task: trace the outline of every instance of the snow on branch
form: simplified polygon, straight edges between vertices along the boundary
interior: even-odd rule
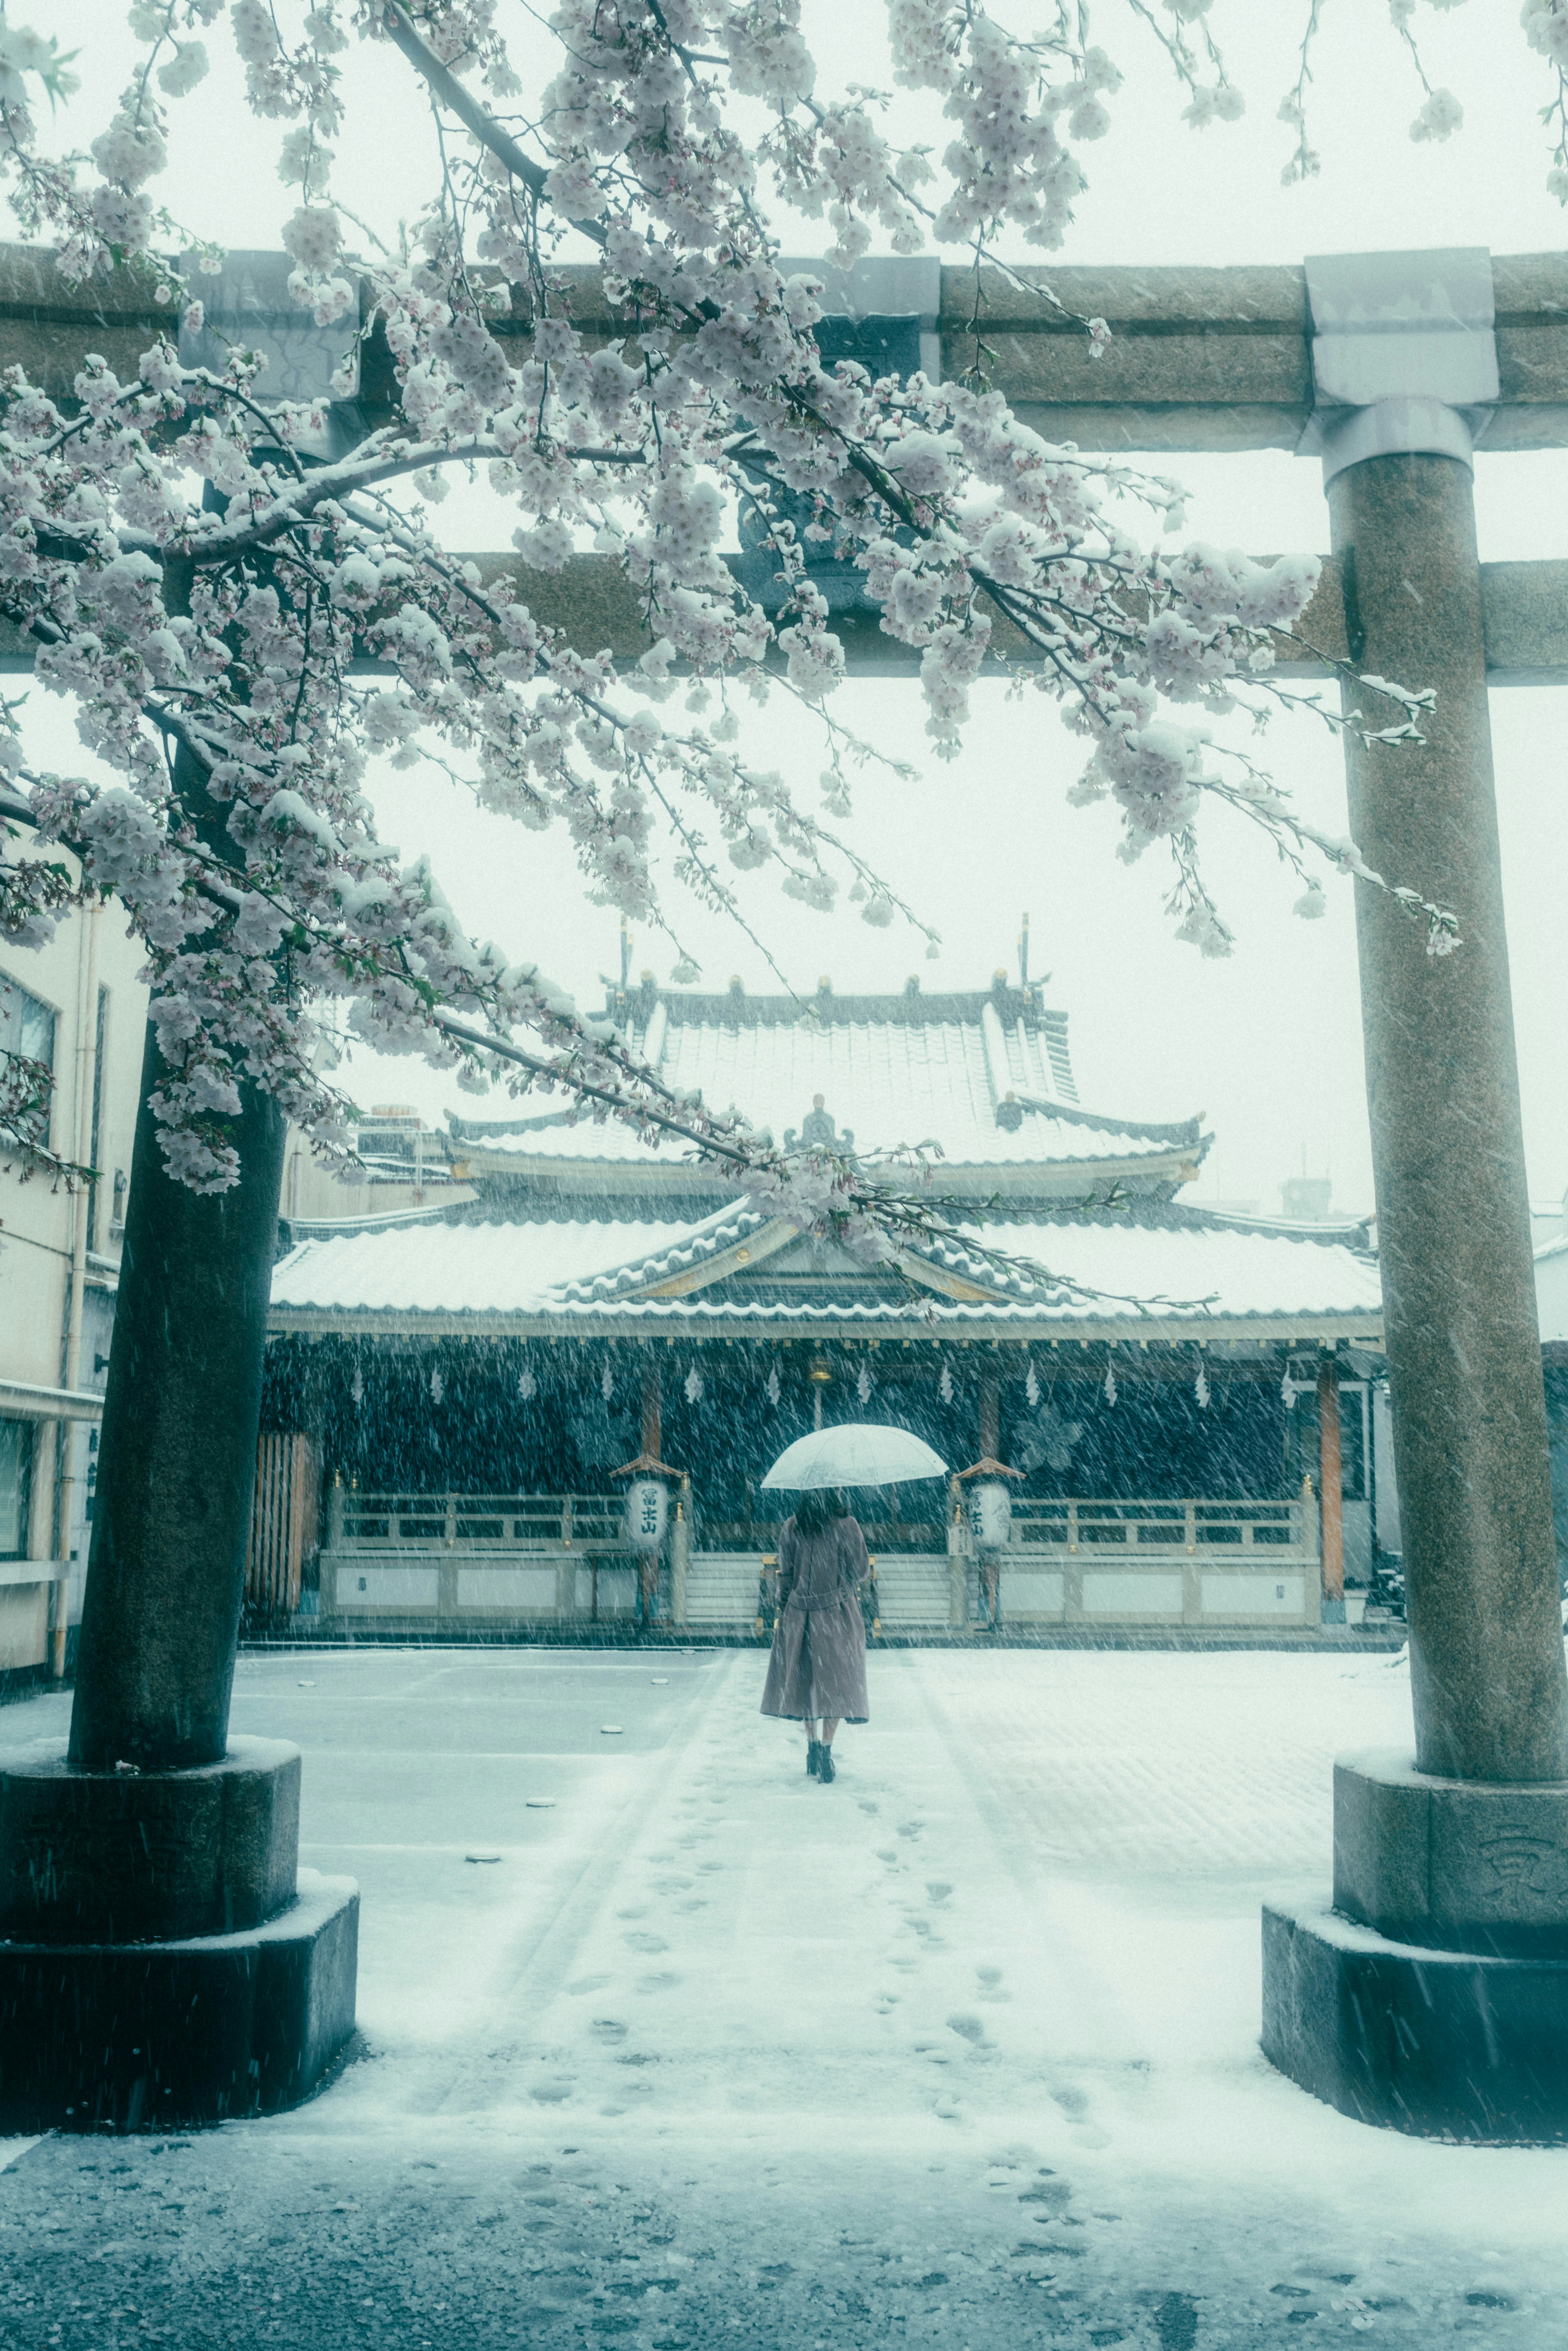
[[[761,871],[803,904],[927,927],[843,832],[849,765],[878,755],[832,715],[846,654],[807,557],[824,549],[855,569],[888,634],[917,653],[932,757],[954,758],[999,633],[1028,651],[1011,683],[1060,702],[1089,750],[1077,797],[1115,801],[1125,855],[1166,854],[1179,933],[1210,953],[1230,940],[1202,879],[1197,820],[1211,805],[1264,826],[1321,911],[1320,864],[1383,887],[1351,844],[1317,834],[1263,772],[1213,737],[1214,720],[1294,703],[1270,664],[1312,597],[1315,563],[1143,547],[1118,517],[1115,497],[1173,527],[1180,492],[1041,439],[983,379],[887,378],[820,354],[822,286],[779,267],[767,192],[827,223],[830,264],[946,243],[988,262],[1003,230],[1056,249],[1123,75],[1075,5],[1025,38],[981,5],[887,0],[890,81],[939,99],[955,136],[940,159],[887,138],[885,93],[824,94],[794,0],[559,0],[549,79],[538,77],[538,16],[510,0],[134,0],[138,70],[85,150],[46,152],[31,99],[41,89],[70,137],[69,74],[50,45],[0,28],[0,159],[14,211],[69,280],[143,279],[170,316],[127,381],[86,347],[67,399],[10,368],[0,380],[0,611],[34,643],[37,682],[72,703],[83,747],[117,777],[110,787],[23,771],[11,719],[0,730],[10,816],[80,857],[79,880],[36,854],[0,858],[0,935],[34,945],[82,893],[114,892],[145,946],[167,1078],[156,1102],[170,1168],[199,1190],[237,1179],[229,1127],[242,1081],[267,1088],[328,1156],[348,1150],[349,1109],[324,1072],[327,1040],[344,1024],[378,1047],[423,1051],[468,1081],[541,1086],[726,1163],[746,1185],[896,1251],[938,1210],[856,1164],[812,1175],[735,1115],[670,1096],[609,1025],[587,1019],[525,958],[466,936],[425,857],[403,862],[379,840],[365,788],[371,758],[465,778],[485,808],[570,840],[588,898],[666,933],[682,978],[681,897],[742,920],[735,875]],[[278,401],[258,354],[233,341],[221,366],[182,366],[175,322],[200,329],[217,247],[155,204],[175,106],[201,82],[217,39],[233,44],[255,114],[279,124],[291,299],[349,362],[357,340],[383,336],[393,383],[391,419],[336,463],[310,455],[330,402]],[[551,574],[587,541],[631,583],[652,644],[629,675],[537,618],[515,587],[449,555],[430,517],[459,465],[513,504],[522,564]],[[407,230],[357,222],[333,197],[335,141],[375,132],[355,116],[354,39],[394,49],[432,109],[424,185],[408,157],[395,192]],[[1206,5],[1132,4],[1127,19],[1157,40],[1199,128],[1239,110]],[[828,754],[819,812],[790,777],[742,758],[733,698],[783,693],[819,714]],[[728,499],[763,524],[783,601],[761,607],[719,552]],[[1322,715],[1390,745],[1415,737],[1428,695],[1366,677],[1394,722]],[[599,251],[603,309],[580,324],[562,245],[580,234]],[[1453,944],[1451,917],[1398,890],[1434,940]],[[1553,57],[1554,0],[1528,13],[1528,37]]]

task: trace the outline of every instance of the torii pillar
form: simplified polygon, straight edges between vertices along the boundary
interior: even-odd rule
[[[1434,957],[1397,900],[1366,884],[1356,891],[1361,988],[1396,1470],[1405,1536],[1416,1748],[1342,1756],[1335,1765],[1333,1910],[1264,1913],[1264,2050],[1276,2064],[1343,2112],[1409,2130],[1471,2138],[1568,2139],[1568,1707],[1525,1170],[1503,913],[1471,472],[1473,437],[1498,393],[1490,256],[1461,251],[1308,262],[1320,447],[1356,670],[1437,692],[1422,746],[1347,743],[1351,830],[1369,866],[1457,914],[1462,946]],[[1385,725],[1373,693],[1345,696]]]

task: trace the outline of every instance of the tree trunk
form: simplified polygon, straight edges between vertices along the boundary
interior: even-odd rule
[[[147,1032],[113,1341],[105,1405],[68,1760],[76,1771],[109,1771],[123,1761],[145,1770],[179,1770],[214,1761],[225,1754],[256,1467],[266,1331],[287,1121],[274,1099],[242,1082],[240,1114],[224,1123],[240,1158],[240,1183],[222,1195],[197,1196],[165,1173],[149,1099],[165,1073],[152,1027]]]

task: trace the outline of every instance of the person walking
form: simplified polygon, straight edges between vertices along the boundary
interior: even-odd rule
[[[871,1570],[862,1531],[838,1489],[805,1491],[793,1515],[784,1524],[779,1537],[778,1611],[770,1658],[760,1709],[766,1715],[805,1722],[808,1773],[829,1784],[836,1776],[831,1743],[841,1721],[867,1721],[866,1638],[861,1594]]]

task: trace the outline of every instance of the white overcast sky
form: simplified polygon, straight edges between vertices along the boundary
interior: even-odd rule
[[[913,935],[807,914],[755,880],[747,902],[756,927],[797,987],[829,973],[840,990],[895,987],[914,970],[927,987],[979,986],[1014,956],[1020,912],[1031,914],[1034,971],[1050,971],[1049,999],[1070,1012],[1080,1090],[1087,1104],[1160,1120],[1203,1113],[1218,1138],[1196,1198],[1251,1198],[1277,1211],[1281,1180],[1300,1169],[1333,1175],[1336,1207],[1372,1205],[1350,885],[1330,883],[1330,917],[1304,925],[1289,913],[1295,892],[1268,850],[1218,813],[1205,825],[1209,879],[1239,936],[1236,956],[1217,964],[1174,942],[1160,907],[1167,878],[1154,853],[1131,871],[1115,861],[1112,816],[1063,803],[1084,752],[1035,694],[1009,705],[995,684],[979,688],[963,758],[946,768],[926,758],[918,694],[889,681],[849,684],[833,705],[847,726],[922,768],[915,784],[866,775],[857,788],[856,841],[944,935],[942,960],[928,963]],[[1518,31],[1518,0],[1479,0],[1416,16],[1428,75],[1462,99],[1466,126],[1446,147],[1413,145],[1406,134],[1421,92],[1379,0],[1325,6],[1314,99],[1322,176],[1302,187],[1281,186],[1289,133],[1274,118],[1306,0],[1217,0],[1213,19],[1249,105],[1242,123],[1191,133],[1159,55],[1119,0],[1097,0],[1095,33],[1130,69],[1110,138],[1084,152],[1092,183],[1060,260],[1082,264],[1290,262],[1310,253],[1466,244],[1511,254],[1557,247],[1564,213],[1544,189],[1548,160],[1538,112],[1552,93]],[[1493,728],[1531,1194],[1554,1198],[1568,1186],[1568,1101],[1560,1030],[1568,959],[1563,912],[1568,852],[1562,692],[1530,689],[1493,695]],[[616,916],[583,903],[568,848],[480,814],[440,776],[384,776],[375,789],[386,833],[407,854],[428,850],[462,918],[591,1000],[617,956]],[[253,123],[229,70],[181,106],[163,199],[188,227],[235,246],[273,246],[294,200],[273,172],[281,126]],[[1327,518],[1317,461],[1269,453],[1223,458],[1158,457],[1195,492],[1184,536],[1262,551],[1327,548]],[[337,193],[384,232],[424,191],[428,126],[399,59],[384,49],[347,60],[351,106]],[[1568,555],[1568,452],[1479,458],[1477,490],[1482,558]],[[116,0],[40,0],[29,20],[77,47],[85,87],[65,120],[74,139],[92,136],[125,78],[132,48]],[[808,0],[806,17],[825,87],[889,80],[875,1]],[[1312,818],[1334,831],[1345,824],[1339,750],[1321,725],[1301,720],[1271,732],[1270,759]],[[777,986],[751,942],[712,918],[682,922],[712,985]],[[821,765],[811,726],[776,697],[745,740],[772,764]],[[449,544],[506,546],[513,522],[486,493],[460,493],[442,512]],[[70,758],[69,726],[58,707],[38,713],[38,756]],[[401,1064],[395,1092],[473,1111],[442,1077],[417,1083]],[[901,97],[898,137],[943,140],[942,125]],[[665,977],[674,957],[666,941],[640,935],[632,960]],[[789,243],[820,250],[821,231],[802,224]]]

